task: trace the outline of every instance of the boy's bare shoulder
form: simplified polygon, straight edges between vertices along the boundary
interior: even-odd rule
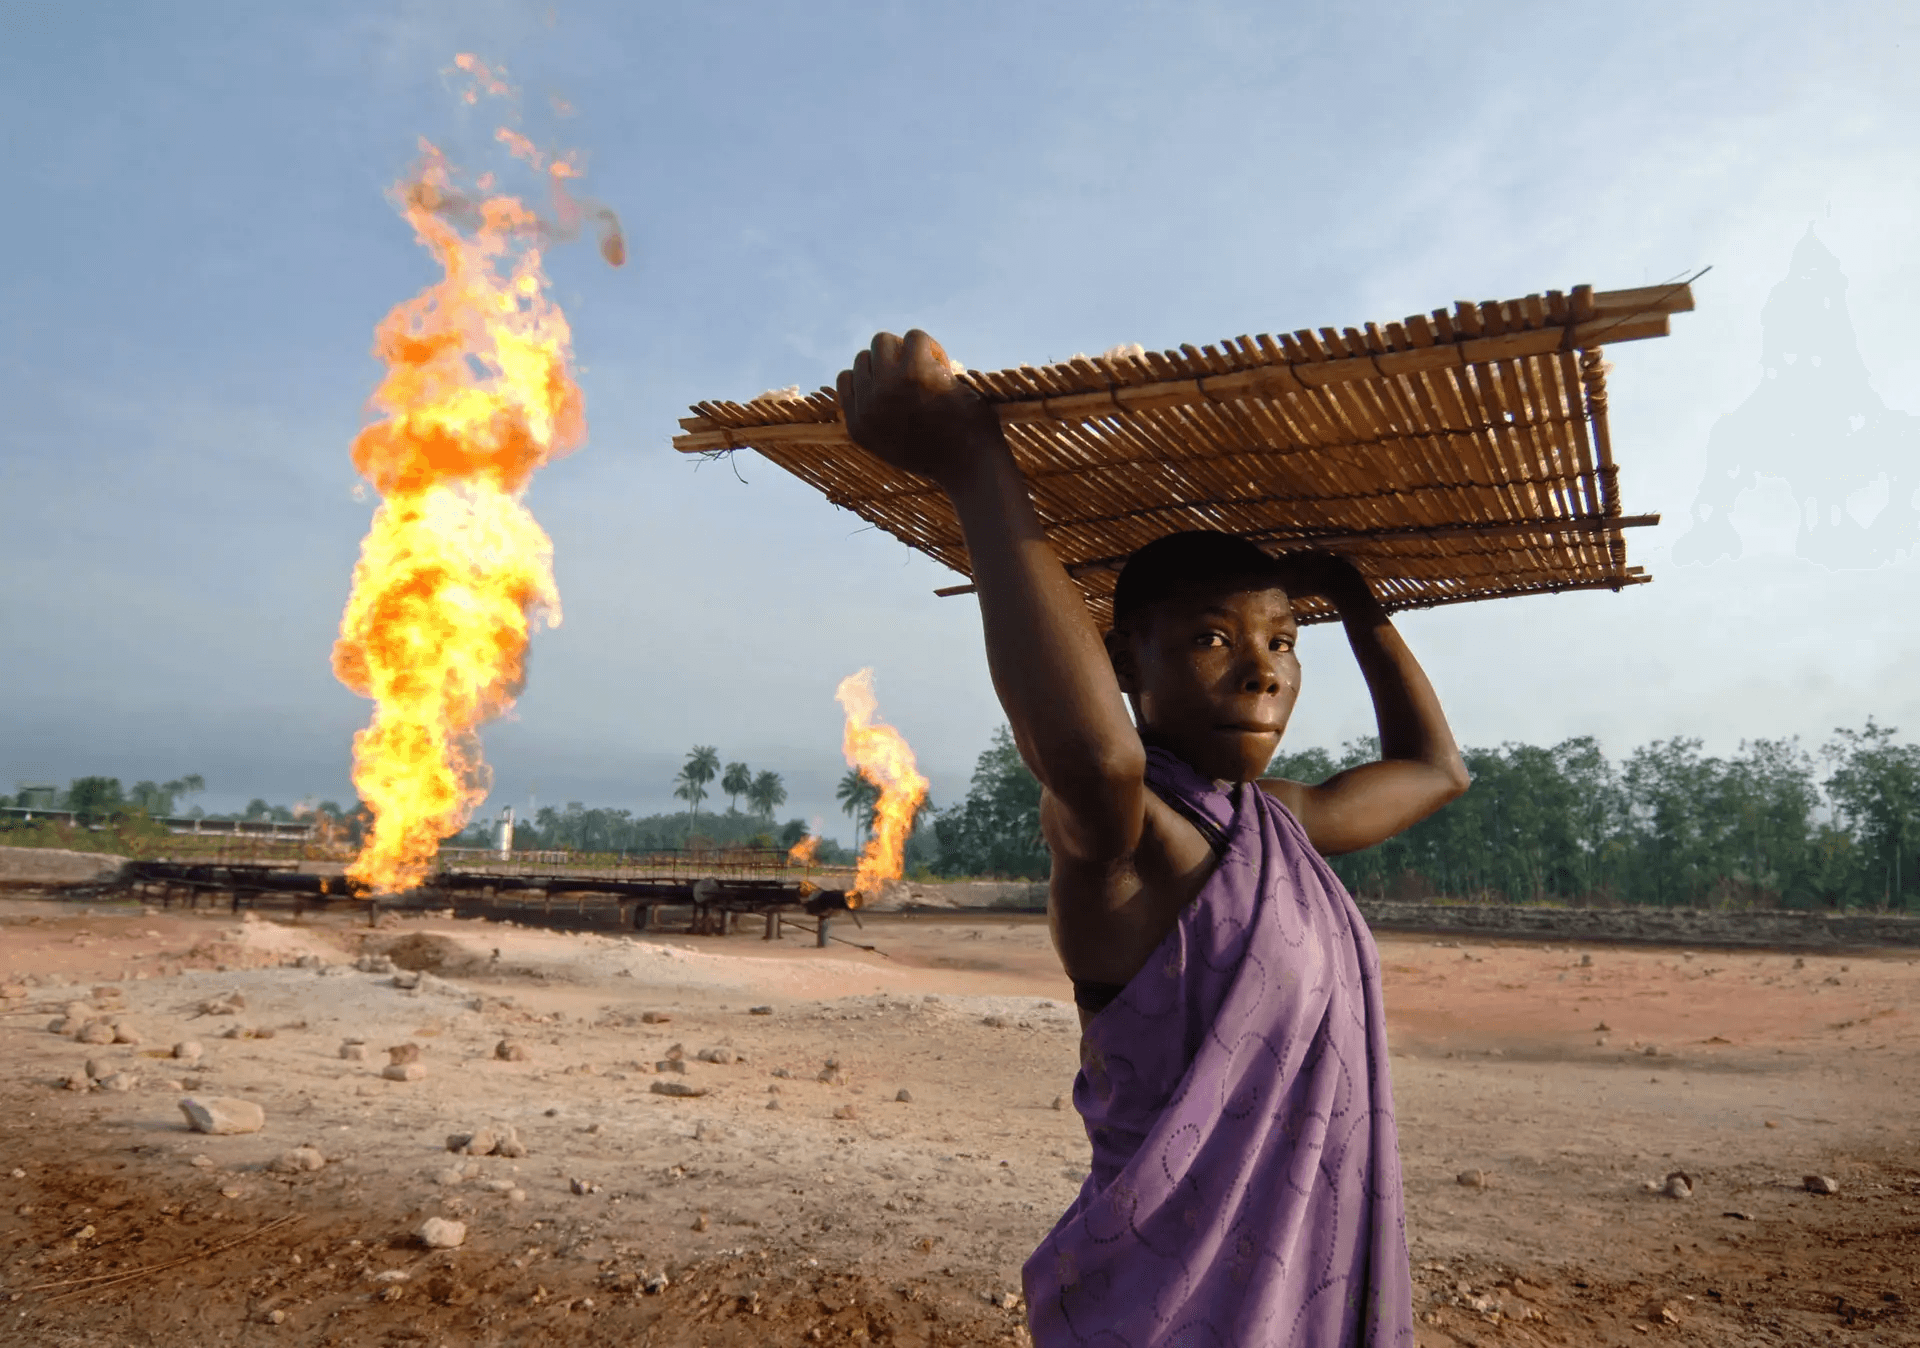
[[[1068,975],[1077,980],[1124,984],[1139,970],[1210,875],[1216,859],[1205,838],[1189,820],[1149,792],[1140,840],[1132,854],[1100,864],[1077,862],[1056,850],[1050,885],[1050,909],[1056,945]],[[1041,816],[1044,833],[1050,812],[1043,794]]]

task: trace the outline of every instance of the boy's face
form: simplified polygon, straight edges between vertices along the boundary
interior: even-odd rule
[[[1120,687],[1132,700],[1144,739],[1172,751],[1209,778],[1236,782],[1257,779],[1275,754],[1299,693],[1300,669],[1295,651],[1298,629],[1287,595],[1278,588],[1244,588],[1229,582],[1197,589],[1150,605],[1108,638]]]

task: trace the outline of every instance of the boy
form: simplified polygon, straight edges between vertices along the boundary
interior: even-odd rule
[[[1043,786],[1041,823],[1053,857],[1049,909],[1053,938],[1081,1009],[1083,1067],[1073,1093],[1093,1147],[1093,1170],[1080,1195],[1024,1268],[1031,1327],[1038,1346],[1412,1345],[1411,1292],[1376,951],[1359,912],[1320,855],[1369,847],[1425,817],[1467,788],[1466,772],[1430,684],[1353,566],[1323,555],[1281,562],[1229,534],[1176,534],[1140,549],[1116,582],[1114,630],[1103,641],[1041,529],[992,407],[955,380],[937,343],[915,330],[902,339],[883,332],[837,381],[852,439],[893,466],[929,478],[949,494],[962,524],[980,603],[991,675],[1023,757]],[[1375,705],[1383,758],[1315,785],[1260,779],[1283,734],[1300,685],[1289,593],[1319,593],[1337,605]]]

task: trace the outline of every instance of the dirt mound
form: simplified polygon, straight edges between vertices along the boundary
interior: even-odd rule
[[[364,945],[367,952],[386,955],[399,968],[451,976],[467,973],[483,968],[489,963],[489,956],[453,938],[434,933],[414,932],[392,939],[372,938]]]
[[[14,847],[0,846],[0,887],[33,888],[52,886],[103,883],[113,878],[125,863],[124,857],[54,848]]]

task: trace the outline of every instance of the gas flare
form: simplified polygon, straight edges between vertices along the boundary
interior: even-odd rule
[[[795,866],[808,867],[814,864],[821,839],[819,835],[810,835],[804,837],[790,849],[787,859],[789,865]]]
[[[883,885],[903,874],[904,847],[930,783],[918,773],[913,752],[897,729],[875,720],[877,706],[870,669],[864,669],[840,682],[835,693],[847,716],[842,750],[848,763],[880,791],[869,839],[858,864],[854,883],[848,894],[849,903],[857,907],[862,898],[877,898]]]
[[[332,658],[336,677],[375,704],[370,725],[355,735],[353,780],[374,818],[349,877],[375,893],[415,888],[431,869],[440,840],[459,831],[490,788],[477,728],[508,710],[523,687],[528,636],[536,625],[561,620],[548,537],[521,501],[535,471],[585,440],[584,404],[571,372],[570,332],[565,317],[549,297],[539,247],[552,228],[515,196],[460,191],[445,156],[423,140],[421,161],[395,194],[402,213],[445,272],[442,280],[392,310],[377,328],[375,348],[387,371],[371,401],[380,416],[352,444],[353,464],[382,496],[363,546]],[[462,57],[484,94],[503,92],[494,73]]]

